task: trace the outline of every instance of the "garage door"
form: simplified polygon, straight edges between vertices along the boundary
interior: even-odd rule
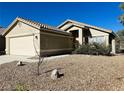
[[[23,37],[20,37],[10,38],[10,54],[15,55],[22,55],[35,56],[35,50],[33,44],[33,36],[27,36]]]

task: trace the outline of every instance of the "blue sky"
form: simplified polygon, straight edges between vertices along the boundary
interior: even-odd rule
[[[118,18],[124,11],[122,11],[119,7],[120,3],[118,2],[101,2],[99,3],[95,2],[91,2],[73,3],[52,3],[42,3],[44,2],[38,3],[40,2],[34,3],[2,3],[1,1],[0,6],[0,25],[4,27],[6,27],[18,16],[25,18],[31,19],[39,22],[54,26],[57,26],[67,19],[70,19],[89,24],[97,26],[115,31],[119,30],[124,29],[124,25],[123,27],[119,22]]]

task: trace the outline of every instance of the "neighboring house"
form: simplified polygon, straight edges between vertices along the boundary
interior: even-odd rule
[[[22,18],[17,17],[4,32],[3,34],[6,38],[6,54],[13,55],[21,55],[36,56],[40,54],[43,55],[51,55],[60,53],[64,53],[71,52],[73,48],[72,43],[73,45],[73,38],[70,33],[64,31],[50,26],[33,21]]]
[[[6,37],[2,36],[2,34],[4,30],[4,28],[0,27],[0,55],[2,51],[2,54],[5,50],[5,38]]]
[[[72,33],[73,37],[75,37],[74,43],[75,42],[74,46],[76,47],[83,44],[91,43],[95,42],[97,43],[104,44],[106,46],[111,45],[112,47],[112,53],[115,53],[115,42],[116,34],[110,30],[105,29],[94,26],[89,25],[84,23],[81,23],[76,21],[70,20],[66,20],[66,21],[59,25],[58,28],[59,29],[64,30],[64,31]]]

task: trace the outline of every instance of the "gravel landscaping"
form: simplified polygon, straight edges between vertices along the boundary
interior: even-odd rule
[[[40,69],[40,76],[37,76],[37,64],[35,63],[29,63],[25,62],[25,65],[21,66],[16,66],[17,61],[9,63],[1,64],[0,67],[0,88],[1,92],[3,90],[9,91],[14,90],[30,90],[28,91],[35,90],[43,90],[41,91],[47,90],[51,91],[56,90],[62,91],[63,90],[83,90],[93,91],[98,90],[107,90],[105,91],[114,90],[124,90],[124,55],[120,55],[111,57],[101,56],[97,56],[79,55],[69,55],[71,56],[67,56],[60,58],[58,58],[50,60],[45,60],[44,63],[41,64]],[[56,68],[58,68],[59,72],[64,75],[57,79],[58,80],[53,80],[50,78],[51,72],[51,71]]]

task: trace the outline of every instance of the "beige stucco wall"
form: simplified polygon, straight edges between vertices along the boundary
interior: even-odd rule
[[[104,37],[104,40],[105,40],[105,44],[107,46],[109,45],[109,33],[106,32],[104,32],[100,30],[97,30],[92,28],[89,28],[90,31],[92,36],[101,36]],[[84,27],[83,26],[79,26],[79,25],[78,26],[74,26],[68,29],[67,32],[70,32],[71,30],[78,30],[79,31],[79,34],[78,35],[79,37],[75,39],[79,42],[80,45],[83,44],[83,42],[86,42],[84,41],[85,40],[83,36],[83,29]],[[71,23],[68,23],[66,24],[59,29],[62,29],[64,30],[71,25]],[[77,25],[77,24],[76,24]]]
[[[44,53],[48,54],[51,53],[56,54],[54,53],[63,52],[67,52],[72,50],[73,48],[73,38],[70,36],[61,35],[53,33],[46,33],[41,31],[40,43],[41,45],[40,44],[41,48],[40,46],[41,50],[41,55]]]
[[[69,23],[65,25],[60,28],[60,29],[64,30],[68,27],[71,26],[71,23]]]
[[[79,37],[76,38],[77,42],[78,40],[79,45],[82,45],[84,41],[82,40],[84,40],[83,37],[83,29],[79,27],[73,26],[75,27],[72,27],[66,31],[69,32],[74,30],[78,30],[79,33],[78,34]]]
[[[103,31],[92,29],[90,28],[91,35],[94,36],[104,36],[105,41],[105,45],[108,46],[109,44],[109,33],[101,32]]]
[[[90,28],[91,29],[89,29],[92,36],[104,36],[105,44],[107,47],[109,44],[109,33],[103,32],[102,31]],[[73,30],[78,30],[79,32],[79,37],[75,39],[78,40],[80,45],[84,43],[82,42],[85,42],[83,38],[84,38],[83,35],[83,28],[78,27],[76,26],[72,27],[66,31],[69,32]],[[67,26],[62,26],[65,27]]]
[[[68,35],[64,35],[45,31],[41,31],[24,23],[20,22],[16,24],[9,32],[6,36],[6,53],[9,54],[10,54],[10,42],[11,44],[10,39],[12,38],[25,37],[32,36],[35,38],[34,41],[33,40],[36,50],[36,54],[37,56],[37,52],[43,54],[43,53],[52,54],[52,53],[55,54],[59,52],[63,52],[64,50],[64,52],[71,51],[73,48],[72,49],[73,45],[72,47],[73,42],[73,38],[72,37]],[[23,44],[26,45],[26,43],[24,39],[21,39],[23,40],[19,42]],[[35,37],[36,35],[37,37],[36,39]],[[16,43],[15,46],[16,48]],[[29,42],[31,42],[30,40]]]
[[[90,27],[90,31],[93,37],[94,36],[106,36],[110,34],[103,32],[99,30],[91,29]]]
[[[32,27],[24,23],[20,22],[18,22],[10,31],[6,36],[7,37],[11,37],[24,35],[28,35],[33,33],[37,34],[35,33],[39,33],[39,30],[34,28],[35,27]]]
[[[6,54],[10,54],[10,39],[12,38],[23,37],[28,36],[32,36],[37,35],[38,37],[39,38],[40,38],[40,34],[39,36],[40,32],[37,28],[36,30],[35,28],[28,25],[24,23],[20,22],[18,22],[13,28],[9,30],[7,35],[6,36]],[[36,46],[37,51],[40,52],[40,42],[38,38],[37,42],[38,44]],[[24,40],[19,43],[22,43],[23,45],[27,45],[27,44]],[[16,47],[16,44],[15,45]]]
[[[72,30],[80,30],[81,28],[74,26],[75,27],[71,27],[71,28],[66,31],[69,32]]]

